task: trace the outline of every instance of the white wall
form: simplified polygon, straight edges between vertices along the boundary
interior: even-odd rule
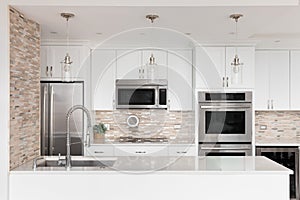
[[[1,38],[0,43],[0,98],[0,109],[1,113],[0,118],[0,153],[0,196],[1,200],[8,200],[8,183],[9,161],[9,29],[8,4],[8,0],[0,0],[0,34]]]

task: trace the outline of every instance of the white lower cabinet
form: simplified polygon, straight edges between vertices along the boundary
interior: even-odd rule
[[[170,145],[168,148],[169,152],[168,153],[169,156],[197,156],[197,149],[195,145]]]
[[[100,156],[100,157],[103,156],[114,156],[114,146],[112,145],[92,145],[89,147],[85,148],[85,156],[97,156],[95,157]]]
[[[165,145],[115,145],[115,156],[168,156],[168,147]]]

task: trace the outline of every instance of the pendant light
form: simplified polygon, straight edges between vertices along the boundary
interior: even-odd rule
[[[235,47],[235,55],[231,64],[232,68],[232,72],[231,81],[233,84],[241,84],[242,82],[242,72],[241,66],[244,64],[240,62],[240,59],[237,52],[237,47]],[[235,31],[236,41],[238,41],[238,20],[244,15],[240,14],[233,14],[229,17],[235,21]]]
[[[149,59],[149,63],[146,64],[147,75],[147,79],[153,80],[156,79],[157,75],[156,72],[157,74],[157,64],[155,62],[155,56],[154,58],[153,53],[151,53],[151,55]],[[159,18],[159,16],[154,14],[149,14],[151,15],[146,15],[146,18],[150,20],[151,22],[151,24],[153,24],[155,19]]]
[[[72,81],[72,63],[71,58],[69,54],[69,19],[74,17],[75,15],[71,13],[61,13],[61,15],[65,20],[66,18],[66,25],[67,47],[67,51],[63,61],[62,62],[62,81],[64,81],[68,82]]]

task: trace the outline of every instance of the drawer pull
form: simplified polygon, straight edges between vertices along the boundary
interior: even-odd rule
[[[141,154],[145,154],[147,152],[145,151],[137,151],[134,153]]]
[[[188,152],[186,151],[177,151],[177,154],[186,154]]]
[[[101,151],[94,151],[94,153],[99,154],[103,154],[105,152]]]

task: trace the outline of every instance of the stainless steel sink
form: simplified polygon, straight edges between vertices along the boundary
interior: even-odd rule
[[[116,160],[114,159],[110,160],[106,159],[102,160],[92,159],[86,159],[82,158],[84,159],[77,159],[71,160],[71,166],[74,167],[97,167],[101,168],[112,167],[114,164]],[[36,166],[37,168],[42,167],[65,167],[65,160],[62,160],[58,161],[58,159],[52,159],[54,158],[49,159],[45,158],[36,163],[38,164]]]

